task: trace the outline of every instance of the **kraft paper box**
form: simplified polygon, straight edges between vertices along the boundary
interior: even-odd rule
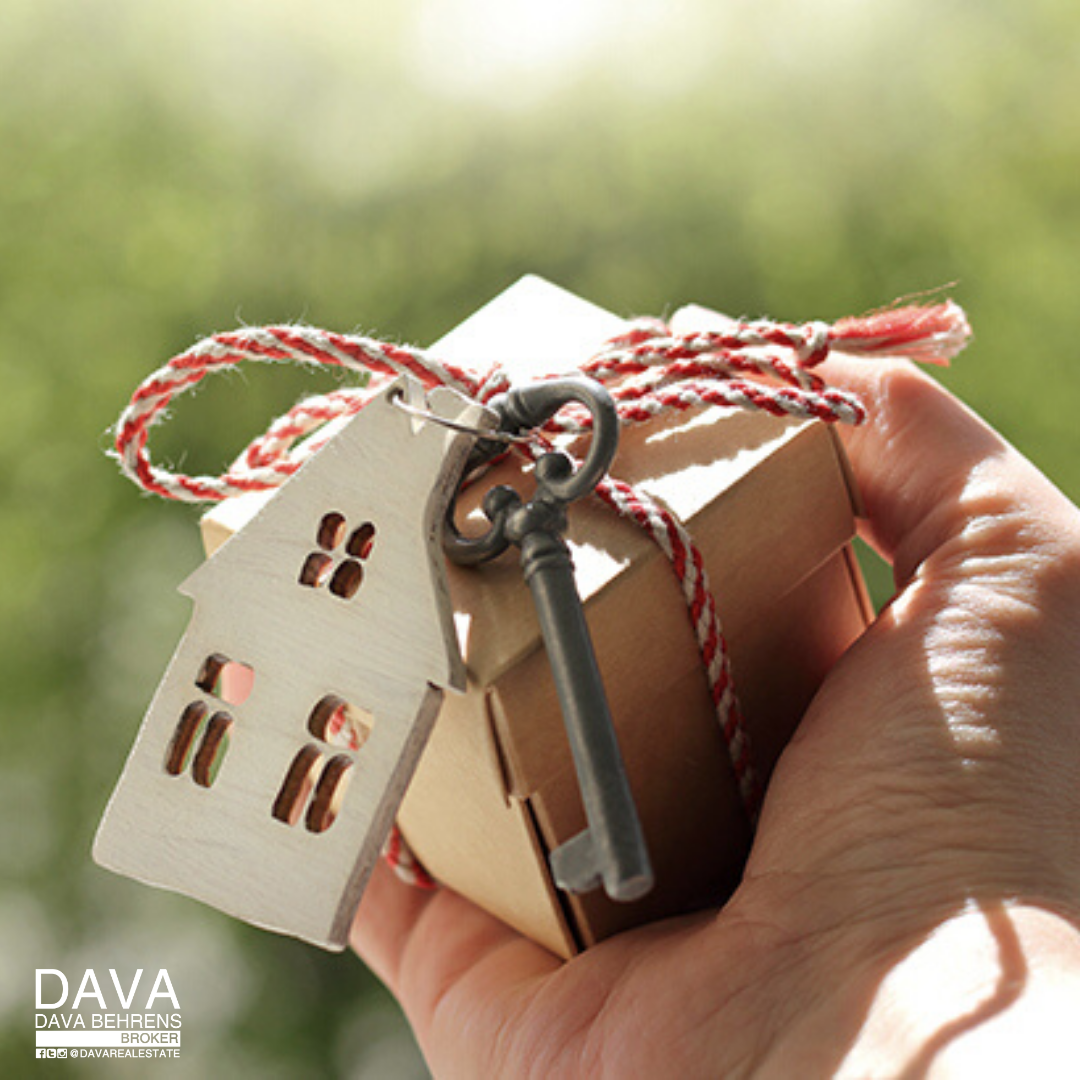
[[[601,891],[572,897],[553,887],[547,854],[586,826],[579,789],[532,603],[514,552],[475,570],[450,566],[450,586],[469,685],[465,695],[448,694],[398,817],[404,836],[431,874],[562,957],[629,927],[721,902],[737,884],[751,838],[680,588],[666,557],[644,532],[592,498],[572,505],[568,541],[626,766],[656,873],[655,890],[634,904],[612,903]],[[731,656],[735,685],[752,741],[755,766],[766,779],[822,679],[871,616],[851,548],[856,501],[842,449],[832,431],[822,424],[712,408],[625,429],[611,473],[661,499],[687,525],[704,557]],[[519,281],[431,349],[440,358],[480,368],[499,361],[516,381],[574,369],[626,326],[621,320],[537,278]],[[242,497],[215,509],[202,520],[206,547],[212,551],[249,516]],[[517,464],[506,461],[474,487],[472,505],[495,483],[511,483],[527,495],[528,479]],[[724,317],[693,306],[675,313],[677,331],[719,327]]]

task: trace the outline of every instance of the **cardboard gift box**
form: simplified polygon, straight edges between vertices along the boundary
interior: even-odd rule
[[[614,903],[600,890],[574,897],[554,888],[547,855],[586,826],[580,792],[532,602],[514,552],[478,568],[449,567],[456,626],[468,674],[467,693],[446,695],[433,732],[399,812],[398,825],[415,853],[432,875],[564,958],[628,927],[721,902],[736,886],[750,843],[750,829],[714,710],[685,602],[668,559],[647,534],[592,497],[572,504],[567,537],[628,775],[657,877],[653,892],[633,903]],[[824,424],[709,407],[625,429],[611,472],[661,501],[685,523],[703,555],[728,644],[737,691],[760,775],[766,779],[823,677],[872,616],[851,547],[857,499],[839,440]],[[431,348],[438,358],[481,369],[498,361],[517,383],[547,373],[571,371],[627,326],[621,320],[533,276],[512,287]],[[249,516],[243,498],[220,506],[202,519],[205,544],[211,552]],[[518,462],[508,459],[461,497],[463,515],[495,483],[510,483],[527,495],[529,477]],[[718,327],[724,318],[691,306],[673,316],[676,331]]]

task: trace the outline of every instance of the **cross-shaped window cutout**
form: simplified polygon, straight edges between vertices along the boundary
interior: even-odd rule
[[[299,573],[299,584],[311,588],[327,587],[330,593],[342,599],[350,599],[356,595],[364,579],[364,563],[369,557],[373,548],[376,529],[372,522],[364,522],[350,532],[344,514],[332,510],[322,516],[316,529],[316,541],[320,550],[308,553]]]

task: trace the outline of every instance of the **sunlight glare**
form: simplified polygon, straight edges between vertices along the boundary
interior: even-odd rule
[[[606,59],[627,45],[627,39],[659,26],[665,16],[665,5],[657,0],[617,3],[611,0],[469,0],[426,0],[418,6],[414,27],[415,59],[420,77],[442,91],[467,96],[494,96],[513,105],[545,93],[556,83],[588,72],[590,60]]]

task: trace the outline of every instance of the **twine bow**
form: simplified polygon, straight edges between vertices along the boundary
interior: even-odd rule
[[[422,349],[300,326],[266,326],[213,335],[167,362],[138,387],[116,424],[115,453],[123,471],[146,491],[187,502],[211,502],[280,485],[328,440],[312,434],[332,420],[356,413],[392,379],[409,373],[427,388],[444,385],[483,403],[507,389],[510,380],[498,365],[481,374],[447,363]],[[644,423],[664,414],[712,405],[855,425],[867,419],[859,397],[828,385],[815,369],[835,350],[861,357],[900,356],[943,365],[965,347],[971,332],[962,308],[949,301],[925,306],[903,306],[833,323],[732,322],[722,330],[676,334],[658,320],[640,320],[581,365],[580,371],[608,386],[623,424]],[[244,361],[329,365],[362,373],[366,383],[301,401],[252,442],[226,472],[218,476],[186,476],[153,465],[146,450],[149,433],[175,397],[194,388],[207,375]],[[747,816],[756,821],[763,789],[753,765],[749,740],[733,688],[727,649],[701,555],[681,521],[646,494],[609,475],[597,488],[599,498],[647,532],[669,559],[687,605],[717,717]],[[589,425],[588,413],[570,408],[552,418],[526,453],[539,453],[543,439],[581,434]],[[401,876],[418,884],[431,884],[395,829],[385,853]]]

